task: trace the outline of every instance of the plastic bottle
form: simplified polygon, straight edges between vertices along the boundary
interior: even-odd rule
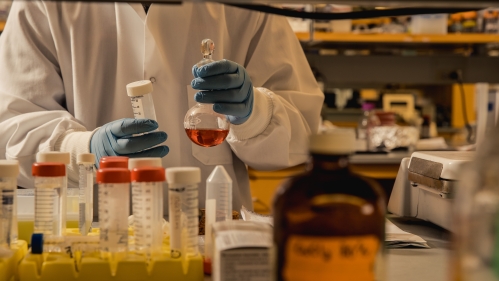
[[[193,167],[178,167],[174,168],[167,168],[166,172],[169,194],[169,213],[171,258],[184,258],[189,255],[194,256],[198,254],[198,240],[199,227],[198,191],[198,185],[201,180],[201,173],[199,168]]]
[[[206,181],[206,190],[205,235],[205,259],[211,259],[212,255],[211,234],[212,236],[211,229],[213,223],[221,221],[232,220],[232,180],[222,165],[217,165]]]
[[[126,85],[127,93],[130,98],[135,119],[149,119],[157,121],[155,111],[152,95],[153,90],[153,86],[151,80],[141,80]]]
[[[16,194],[17,184],[17,177],[19,174],[19,164],[17,160],[0,160],[0,216],[0,257],[11,254],[10,248],[17,243],[17,198]]]
[[[371,140],[371,132],[373,127],[380,126],[380,121],[374,111],[375,106],[371,103],[365,103],[362,105],[363,115],[359,123],[357,129],[357,138],[360,140],[364,140],[366,144],[367,151],[375,151],[376,149]]]
[[[53,242],[57,245],[59,241],[65,233],[66,223],[66,217],[65,212],[66,208],[66,198],[63,193],[64,185],[64,180],[66,176],[66,170],[64,164],[60,163],[34,163],[32,166],[32,175],[34,176],[35,196],[35,208],[34,233],[41,233],[48,237],[43,240]],[[59,252],[64,250],[56,246],[54,248],[47,247],[47,251]]]
[[[134,222],[134,226],[135,244],[136,252],[149,258],[156,254],[161,254],[162,250],[163,236],[162,224],[163,222],[163,183],[165,180],[165,170],[161,167],[146,167],[142,168],[134,168],[131,173],[132,187],[132,199]]]
[[[80,234],[87,235],[91,230],[91,226],[93,218],[93,168],[95,161],[95,155],[90,153],[84,153],[77,156],[77,163],[79,166],[79,226]]]
[[[275,280],[295,281],[338,280],[384,280],[385,201],[381,189],[372,183],[350,173],[348,167],[348,157],[355,149],[355,132],[351,129],[337,129],[321,135],[313,135],[310,140],[310,151],[312,155],[309,171],[304,174],[292,178],[283,184],[278,191],[273,204],[274,216],[274,243],[277,247],[277,263]]]
[[[128,250],[128,220],[130,197],[130,171],[126,168],[107,168],[97,170],[97,179],[99,194],[99,216],[100,238],[100,249],[102,258],[113,260],[121,258],[125,255]]]

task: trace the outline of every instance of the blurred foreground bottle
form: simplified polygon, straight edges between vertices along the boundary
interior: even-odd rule
[[[277,247],[277,264],[275,280],[282,281],[359,280],[366,281],[383,280],[384,270],[385,204],[382,192],[378,187],[350,173],[348,167],[348,155],[355,150],[355,133],[353,129],[337,129],[324,134],[312,136],[310,140],[310,151],[312,155],[311,168],[307,173],[292,178],[281,186],[274,201],[274,243]]]
[[[471,163],[462,167],[462,179],[459,184],[454,205],[453,233],[455,233],[453,243],[455,252],[451,255],[451,281],[478,280],[482,281],[499,280],[499,144],[499,127],[496,127],[486,138],[478,150],[475,160]]]

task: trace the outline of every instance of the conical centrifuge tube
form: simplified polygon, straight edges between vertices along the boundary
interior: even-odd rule
[[[213,104],[201,103],[198,103],[188,110],[184,119],[184,127],[188,137],[197,145],[205,147],[210,147],[218,145],[222,143],[228,135],[230,123],[226,116],[213,111]],[[210,39],[204,39],[201,44],[201,51],[203,55],[203,59],[196,64],[197,68],[209,63],[213,62],[212,57],[214,50],[214,42]]]

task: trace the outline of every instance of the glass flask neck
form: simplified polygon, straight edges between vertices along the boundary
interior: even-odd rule
[[[309,168],[315,171],[332,173],[330,172],[343,172],[348,169],[348,165],[349,161],[348,155],[336,155],[318,154],[312,153],[312,158],[309,164]]]

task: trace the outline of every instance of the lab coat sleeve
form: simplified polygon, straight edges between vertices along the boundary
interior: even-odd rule
[[[65,108],[65,93],[57,57],[57,53],[47,18],[44,2],[26,1],[14,1],[5,29],[0,38],[0,159],[11,159],[20,161],[21,174],[18,178],[18,185],[27,188],[33,187],[33,180],[31,176],[31,166],[36,160],[36,154],[40,151],[56,151],[60,149],[63,137],[73,134],[79,134],[79,143],[89,143],[92,132],[86,132],[86,128],[75,119]],[[68,174],[70,183],[77,179],[77,171],[68,170]],[[72,154],[72,159],[77,156]]]
[[[318,131],[320,120],[320,111],[325,97],[319,88],[297,39],[285,18],[262,14],[253,39],[250,45],[245,65],[246,69],[250,75],[254,87],[254,103],[252,115],[246,122],[240,125],[232,125],[227,140],[235,154],[248,165],[256,169],[267,170],[284,168],[304,163],[308,158],[308,138],[310,134]]]

